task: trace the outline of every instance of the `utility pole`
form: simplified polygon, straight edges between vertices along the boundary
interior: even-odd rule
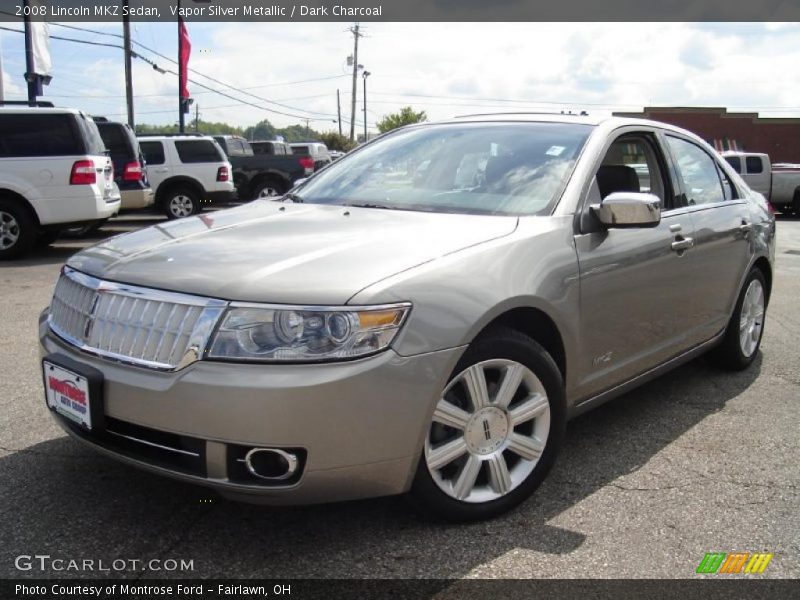
[[[356,99],[357,97],[357,77],[359,65],[358,62],[358,40],[362,35],[359,30],[361,28],[357,22],[350,30],[354,37],[353,69],[352,82],[351,110],[350,133],[351,142],[355,140]]]
[[[340,93],[339,89],[337,89],[337,104],[338,124],[338,128],[339,134],[341,137],[342,133],[341,112]],[[2,82],[0,82],[0,100],[2,100]],[[1,67],[1,62],[0,65]]]
[[[30,106],[34,106],[36,101],[37,91],[37,78],[34,72],[34,61],[32,43],[32,34],[30,14],[30,0],[24,0],[24,34],[25,42],[26,70],[25,77],[27,85],[28,102]]]
[[[4,102],[4,85],[2,73],[3,73],[2,62],[2,42],[0,39],[0,102]],[[340,132],[341,134],[341,129]]]
[[[310,136],[310,119],[306,118],[307,119],[304,119],[306,123],[306,141],[311,141]]]
[[[195,133],[199,132],[199,103],[195,103]]]
[[[364,125],[364,143],[368,142],[367,117],[367,79],[371,74],[370,72],[365,70],[363,73],[363,97]]]
[[[129,4],[129,0],[123,0],[123,35],[125,79],[126,91],[127,115],[128,123],[131,128],[135,130],[132,78],[132,59],[129,15],[127,13],[127,9]]]

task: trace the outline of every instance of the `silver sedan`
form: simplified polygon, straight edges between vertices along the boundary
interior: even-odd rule
[[[630,119],[499,114],[400,128],[350,153],[282,197],[161,225],[110,239],[70,257],[39,326],[47,407],[68,433],[101,451],[133,465],[214,488],[233,499],[276,504],[310,503],[406,493],[416,506],[443,519],[472,520],[496,516],[525,500],[541,483],[555,461],[568,419],[709,350],[725,369],[746,369],[758,352],[772,281],[775,223],[766,203],[705,142],[688,132],[664,124]]]

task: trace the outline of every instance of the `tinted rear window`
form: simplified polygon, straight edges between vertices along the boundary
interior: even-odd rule
[[[165,158],[163,144],[157,141],[140,141],[140,147],[142,152],[148,165],[157,165],[164,164]]]
[[[100,134],[97,125],[93,120],[82,114],[76,115],[76,121],[82,134],[87,154],[100,155],[106,153],[106,147]]]
[[[73,116],[68,114],[17,114],[0,114],[0,156],[5,157],[71,156],[84,154],[85,150]]]
[[[753,174],[763,173],[763,165],[762,161],[760,157],[752,156],[746,157],[746,162],[747,172]]]
[[[292,153],[296,155],[300,155],[303,154],[307,155],[311,153],[308,146],[292,146]]]
[[[182,141],[175,141],[175,146],[181,162],[186,163],[220,162],[224,160],[217,146],[211,140],[184,140]],[[229,151],[230,149],[230,141],[229,143]]]
[[[130,134],[123,124],[115,123],[100,123],[97,125],[106,148],[110,151],[112,155],[122,155],[128,157],[134,157],[135,155]]]
[[[742,173],[742,166],[740,157],[732,156],[725,157],[725,159],[738,173]]]

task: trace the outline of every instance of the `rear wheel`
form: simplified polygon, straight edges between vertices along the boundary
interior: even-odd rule
[[[169,219],[175,219],[188,217],[197,214],[200,210],[200,203],[199,198],[195,191],[187,187],[177,187],[171,189],[166,192],[163,202],[164,212]]]
[[[722,344],[715,350],[714,355],[715,362],[721,367],[731,370],[742,370],[746,368],[753,362],[760,346],[765,319],[766,307],[766,287],[764,275],[760,269],[754,267],[750,272],[741,291],[733,314],[728,324]]]
[[[517,331],[501,328],[482,336],[473,343],[461,359],[434,410],[410,496],[411,501],[425,512],[449,521],[470,521],[491,518],[509,510],[530,496],[541,483],[554,462],[563,434],[565,423],[565,409],[562,377],[553,360],[539,344]]]
[[[253,199],[267,198],[281,196],[285,191],[285,186],[279,182],[272,180],[265,180],[256,183],[253,187],[253,193],[252,195]]]
[[[0,260],[12,259],[24,255],[32,249],[36,241],[37,235],[36,225],[25,209],[21,208],[16,202],[0,199]]]

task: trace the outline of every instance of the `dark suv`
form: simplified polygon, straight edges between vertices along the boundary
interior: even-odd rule
[[[112,122],[103,117],[93,117],[105,145],[109,152],[114,168],[114,179],[121,192],[121,209],[139,209],[151,206],[154,202],[154,193],[150,186],[145,169],[145,161],[135,134],[128,124],[119,122]]]

